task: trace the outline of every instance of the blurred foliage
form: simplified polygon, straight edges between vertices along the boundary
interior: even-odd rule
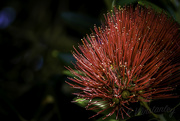
[[[103,20],[103,14],[111,10],[114,5],[137,4],[150,5],[158,11],[162,9],[168,12],[176,21],[180,22],[180,2],[177,0],[153,0],[149,1],[145,0],[92,0],[88,2],[80,0],[26,0],[28,1],[20,0],[5,0],[1,1],[0,10],[0,53],[1,57],[0,62],[0,119],[22,121],[53,121],[86,120],[90,117],[95,114],[95,112],[89,111],[85,111],[85,109],[71,102],[74,97],[72,94],[75,90],[65,83],[65,80],[68,81],[67,76],[69,74],[63,66],[72,66],[72,62],[76,62],[71,53],[71,50],[73,50],[73,46],[77,47],[81,40],[86,34],[90,34],[94,24],[100,27],[100,21]],[[151,105],[152,107],[160,104],[162,107],[167,105],[171,108],[175,107],[180,101],[177,99],[171,99],[166,103],[158,101],[154,101]],[[172,118],[169,116],[168,112],[163,116],[172,120],[174,121],[180,119],[178,114],[179,110],[178,105]],[[137,116],[127,120],[130,121],[144,119],[150,119],[153,117],[141,114]],[[88,120],[92,121],[96,120],[100,121],[102,117],[98,116]],[[107,121],[115,121],[112,117],[105,120]],[[138,107],[135,103],[134,107]]]

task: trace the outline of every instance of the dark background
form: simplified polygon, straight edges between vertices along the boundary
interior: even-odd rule
[[[88,1],[84,0],[1,0],[0,5],[0,120],[5,121],[17,120],[18,121],[53,121],[88,120],[89,117],[95,114],[94,112],[88,111],[81,107],[71,102],[74,97],[71,93],[75,91],[68,86],[65,81],[69,81],[66,74],[67,72],[64,66],[72,66],[71,62],[74,62],[74,58],[72,57],[71,50],[73,50],[73,46],[77,47],[79,42],[81,44],[81,39],[91,32],[90,27],[92,30],[95,23],[98,27],[103,19],[103,14],[112,8],[112,0],[92,0]],[[158,6],[167,10],[178,22],[179,18],[179,7],[174,1],[168,8],[166,2],[162,2],[152,1]],[[118,4],[122,5],[134,2],[137,3],[137,0],[128,0],[125,2],[121,0]],[[178,99],[169,101],[177,104],[180,103]],[[98,115],[97,117],[89,120],[95,120],[100,117]],[[168,106],[172,106],[169,103]]]
[[[12,120],[31,121],[59,121],[80,120],[84,120],[93,115],[88,113],[82,108],[70,102],[75,98],[71,93],[74,91],[64,82],[68,80],[63,72],[65,70],[64,66],[71,65],[71,61],[73,61],[71,50],[73,50],[73,45],[77,47],[78,43],[81,43],[81,40],[85,35],[91,33],[90,28],[93,28],[94,24],[99,24],[103,13],[106,13],[107,9],[103,0],[91,0],[90,2],[79,0],[3,0],[0,4],[0,78],[0,120],[8,121]]]

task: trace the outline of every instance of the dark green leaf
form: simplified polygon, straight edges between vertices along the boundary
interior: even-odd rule
[[[142,0],[143,1],[138,1],[138,4],[148,7],[150,7],[156,11],[156,12],[161,13],[162,12],[162,8],[161,8],[158,6],[148,1]]]
[[[112,10],[113,8],[112,4],[113,0],[104,0],[105,3],[108,10]]]
[[[76,75],[72,74],[69,70],[64,70],[63,73],[64,74],[68,76],[74,77]],[[76,70],[74,70],[75,72],[79,74],[84,76],[86,74],[84,72]]]
[[[122,6],[134,3],[138,1],[139,0],[113,0],[112,6],[118,6],[116,7],[121,6]]]
[[[82,98],[75,98],[74,100],[76,104],[82,107],[86,107],[88,104],[89,100],[86,100]]]
[[[68,76],[74,77],[74,75],[68,70],[64,70],[63,73],[64,74]],[[77,72],[79,71],[75,70],[73,70]]]
[[[114,113],[112,116],[105,118],[107,119],[102,119],[105,117],[102,117],[95,121],[119,121],[117,120],[116,119],[116,115]],[[123,121],[127,121],[125,120],[120,120]]]
[[[159,118],[163,121],[163,120],[166,121],[177,121],[174,117],[173,115],[172,117],[172,112],[168,113],[166,113],[159,115]]]
[[[91,108],[96,106],[97,108],[94,110],[91,111],[98,112],[101,110],[105,109],[106,108],[105,105],[106,102],[105,101],[101,101],[101,99],[98,98],[94,99],[93,98],[92,102],[99,101],[95,103],[88,107]],[[82,107],[86,107],[89,103],[89,100],[86,100],[82,98],[75,98],[74,100],[76,104]],[[109,110],[111,110],[113,109],[110,108],[102,112],[100,113],[106,115],[111,111]]]
[[[79,106],[84,107],[88,105],[89,101],[90,100],[86,100],[82,98],[76,98],[75,101]],[[94,106],[100,107],[98,108],[103,109],[105,108],[104,103],[106,102],[102,101],[100,100],[102,99],[92,99],[94,100],[91,102],[99,101],[91,106],[93,107]]]
[[[179,2],[172,1],[168,0],[150,0],[152,1],[148,0],[150,1],[146,0],[139,0],[138,3],[142,5],[149,6],[153,7],[152,8],[158,12],[161,12],[161,10],[167,11],[166,12],[168,16],[172,16],[176,21],[180,23],[180,7]]]

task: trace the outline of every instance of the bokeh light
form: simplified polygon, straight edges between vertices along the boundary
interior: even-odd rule
[[[2,29],[8,27],[14,20],[16,16],[16,11],[11,7],[5,7],[7,8],[3,8],[0,12],[0,28]]]

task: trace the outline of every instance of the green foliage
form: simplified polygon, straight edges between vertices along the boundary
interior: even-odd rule
[[[90,100],[86,100],[81,98],[75,98],[74,100],[76,104],[82,107],[86,107],[88,105],[89,101]]]
[[[105,102],[104,101],[100,101],[102,100],[98,98],[95,99],[93,99],[92,102],[96,102],[96,101],[98,102],[93,104],[89,107],[95,107],[95,106],[99,108],[98,110],[93,110],[96,112],[98,112],[100,108],[100,110],[107,108],[105,106]],[[74,101],[76,104],[82,107],[86,107],[89,103],[90,100],[88,100],[81,98],[75,98]],[[103,113],[102,111],[102,114],[106,114],[108,112]]]
[[[177,120],[176,119],[172,114],[170,111],[169,113],[167,112],[162,115],[160,116],[165,117],[163,118],[167,120],[165,121],[179,121]]]
[[[162,8],[161,8],[158,6],[154,4],[149,1],[141,0],[143,1],[138,1],[138,5],[139,4],[143,6],[150,7],[156,11],[156,12],[161,13],[162,12]]]
[[[74,75],[68,70],[64,70],[63,73],[65,75],[72,77],[74,77]],[[73,70],[77,72],[79,71],[75,70]]]
[[[95,99],[93,99],[92,102],[98,101],[97,102],[97,103],[92,104],[89,108],[94,107],[98,108],[96,109],[91,111],[97,112],[96,113],[100,111],[101,110],[105,109],[106,108],[105,104],[106,102],[100,100],[102,99],[97,98]],[[111,110],[112,109],[107,109],[109,110],[106,110],[100,113],[103,114],[104,116],[103,116],[97,120],[95,121],[116,121],[118,120],[114,120],[116,119],[116,115],[114,113],[112,116],[105,118],[107,119],[102,119],[106,116],[105,115],[107,115]],[[86,100],[82,98],[75,98],[74,101],[76,104],[84,108],[85,107],[89,104],[89,100]]]
[[[132,4],[138,1],[139,0],[113,0],[112,5],[113,6],[122,6]]]
[[[144,6],[153,8],[153,9],[159,13],[163,12],[161,11],[166,11],[168,16],[172,16],[179,24],[180,22],[180,2],[176,0],[170,0],[172,1],[168,0],[113,0],[112,5],[113,6],[122,6],[131,4],[136,3],[137,3]]]
[[[105,118],[107,119],[103,119],[103,117],[102,117],[95,121],[119,121],[117,120],[116,119],[116,115],[114,113],[112,116]],[[122,120],[120,121],[124,121],[126,120]]]

